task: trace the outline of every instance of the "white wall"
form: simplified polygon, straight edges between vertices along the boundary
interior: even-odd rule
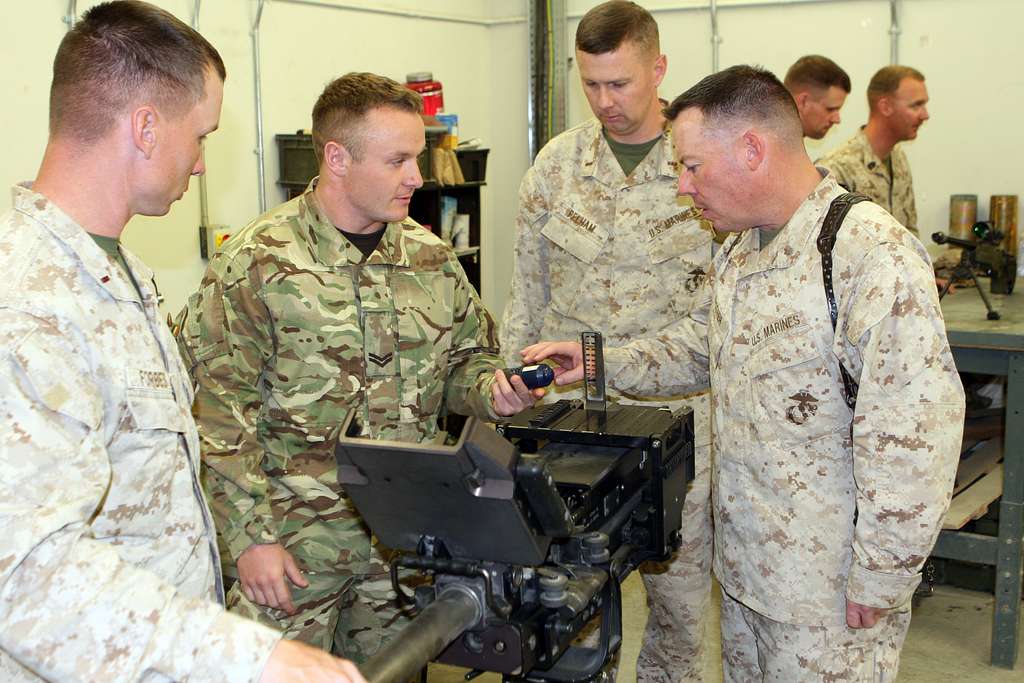
[[[525,108],[527,64],[525,22],[492,27],[267,1],[261,23],[262,81],[268,208],[285,199],[277,185],[278,161],[274,135],[309,127],[312,106],[325,84],[338,75],[355,70],[374,71],[402,81],[410,71],[431,70],[444,84],[446,110],[459,114],[462,138],[479,137],[492,148],[489,169],[490,186],[483,190],[484,294],[489,298],[507,289],[512,235],[496,229],[495,209],[513,216],[517,181],[527,167]],[[259,213],[253,68],[250,29],[257,10],[254,0],[204,0],[198,27],[221,53],[228,71],[220,129],[207,142],[210,222],[239,228]],[[0,108],[0,122],[7,133],[7,152],[0,167],[0,184],[6,185],[34,177],[45,144],[48,89],[52,57],[67,27],[61,20],[67,7],[67,0],[35,0],[0,4],[1,91],[7,94],[7,106]],[[125,244],[156,269],[167,312],[177,312],[197,285],[205,266],[199,255],[197,231],[199,214],[198,183],[193,179],[190,190],[165,218],[133,218],[124,235]],[[388,7],[482,19],[526,14],[521,0],[514,2],[463,0],[390,0]],[[158,0],[154,3],[191,23],[193,0]],[[78,11],[83,12],[96,2],[79,2]]]
[[[1024,136],[1019,135],[1019,111],[1024,105],[1024,46],[1017,29],[1024,20],[1024,3],[1019,0],[903,0],[898,61],[923,71],[929,91],[931,120],[921,129],[918,140],[905,145],[913,170],[921,236],[947,229],[950,194],[979,194],[979,218],[987,217],[988,197],[993,194],[1024,194],[1024,179],[1019,160],[1024,157]],[[790,65],[803,54],[818,53],[831,57],[850,74],[854,87],[842,112],[842,121],[821,141],[808,141],[809,154],[816,159],[846,140],[867,120],[866,86],[872,74],[890,61],[890,3],[886,0],[850,0],[820,3],[781,3],[768,1],[761,6],[730,6],[729,0],[719,0],[720,68],[743,63],[760,64],[782,77]],[[662,97],[670,100],[711,71],[711,28],[707,2],[694,0],[678,2],[642,2],[656,17],[670,68],[661,89]],[[574,69],[571,78],[569,119],[572,124],[590,115]],[[599,2],[591,0],[568,0],[571,37],[581,15]]]
[[[481,137],[491,149],[483,212],[483,296],[498,317],[509,287],[517,185],[529,162],[526,144],[527,30],[524,22],[488,26],[441,22],[267,1],[261,28],[267,192],[270,207],[284,198],[275,184],[278,170],[274,134],[308,127],[312,104],[327,80],[350,70],[370,70],[402,80],[408,71],[429,69],[444,83],[446,108],[459,114],[462,138]],[[1024,193],[1017,160],[1024,157],[1024,139],[1017,131],[1017,112],[1024,107],[1024,42],[1017,39],[1016,27],[1024,24],[1024,3],[1019,0],[904,0],[900,60],[924,71],[932,100],[932,117],[908,151],[914,171],[922,235],[946,227],[949,194],[980,194],[980,215],[986,216],[989,194]],[[889,3],[884,0],[848,0],[828,3],[730,8],[728,0],[720,0],[720,65],[760,63],[781,75],[797,57],[814,51],[831,56],[852,75],[854,90],[843,111],[843,123],[808,149],[815,158],[839,144],[867,120],[864,90],[872,73],[889,61]],[[220,130],[209,139],[207,156],[211,222],[238,227],[258,213],[252,56],[249,30],[256,8],[255,0],[203,0],[199,27],[223,55],[229,72]],[[66,0],[0,3],[0,89],[6,96],[0,115],[6,150],[0,168],[0,185],[34,176],[46,139],[47,95],[52,57],[65,29]],[[176,312],[197,284],[204,266],[198,250],[198,193],[195,184],[166,218],[132,220],[124,241],[154,267],[170,312]],[[669,100],[711,71],[710,21],[707,9],[665,10],[707,3],[642,0],[658,20],[670,67],[661,95]],[[389,0],[387,6],[486,19],[525,15],[526,0]],[[574,68],[569,77],[569,119],[572,124],[590,115]],[[579,15],[598,3],[594,0],[568,0],[570,47]],[[193,0],[159,0],[155,3],[190,22]],[[79,1],[79,12],[95,3]]]

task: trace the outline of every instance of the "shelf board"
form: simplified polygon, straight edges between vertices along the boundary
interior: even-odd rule
[[[463,257],[475,255],[480,252],[480,246],[472,246],[474,247],[456,248],[452,248],[457,257],[461,258]]]
[[[424,182],[423,186],[416,191],[431,190],[438,190],[455,189],[477,187],[481,187],[486,185],[486,181],[470,181],[459,184],[440,185],[433,180],[429,180]]]

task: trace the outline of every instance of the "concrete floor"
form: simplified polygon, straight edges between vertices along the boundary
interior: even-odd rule
[[[988,664],[993,597],[989,594],[939,586],[932,597],[924,599],[914,613],[902,657],[898,683],[939,683],[947,681],[978,683],[1024,683],[1024,637],[1016,668],[1012,671],[994,668]],[[635,662],[639,649],[639,638],[647,616],[646,598],[640,578],[634,573],[624,585],[623,603],[624,633],[619,683],[635,683]],[[705,683],[719,683],[722,679],[718,613],[719,596],[716,588],[706,642]],[[432,664],[428,679],[432,683],[457,683],[463,680],[464,670]],[[500,683],[500,675],[486,674],[474,679],[478,683]]]

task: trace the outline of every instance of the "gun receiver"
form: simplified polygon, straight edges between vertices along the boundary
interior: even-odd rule
[[[581,401],[563,401],[527,411],[494,430],[470,418],[453,446],[413,444],[359,438],[350,415],[335,450],[340,481],[361,515],[383,545],[404,553],[391,563],[393,587],[403,597],[397,568],[412,568],[433,576],[433,583],[416,588],[415,601],[421,612],[407,628],[359,668],[371,683],[405,682],[432,660],[481,671],[501,672],[505,680],[585,681],[599,674],[621,643],[621,583],[642,561],[667,559],[678,546],[681,509],[693,469],[693,412],[607,404],[607,418],[595,432]],[[593,620],[599,628],[596,648],[573,644],[578,634]]]

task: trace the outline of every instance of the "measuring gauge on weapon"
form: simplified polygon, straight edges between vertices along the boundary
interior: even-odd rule
[[[602,336],[599,332],[591,331],[583,331],[581,336],[584,370],[583,380],[585,397],[585,407],[587,411],[597,411],[604,412],[606,408],[606,399]]]

